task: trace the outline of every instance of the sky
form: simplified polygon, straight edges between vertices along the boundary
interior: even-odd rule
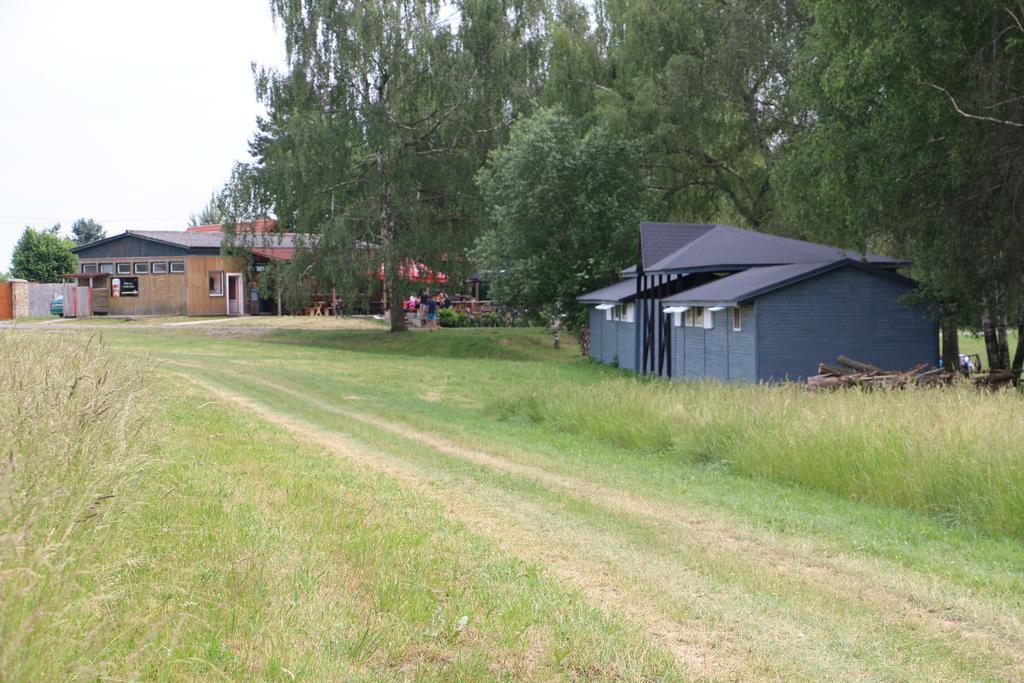
[[[281,67],[284,62],[283,35],[275,29],[267,0],[179,0],[161,3],[135,0],[0,0],[0,272],[9,270],[11,250],[26,225],[48,227],[59,222],[67,234],[74,219],[85,217],[100,221],[109,236],[130,229],[185,229],[189,213],[198,212],[227,180],[236,161],[248,161],[248,143],[262,109],[255,96],[251,64]]]

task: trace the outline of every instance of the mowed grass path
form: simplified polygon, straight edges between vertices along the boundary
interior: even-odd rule
[[[117,348],[151,355],[168,383],[195,392],[176,419],[181,454],[205,440],[218,444],[213,464],[197,460],[183,503],[211,510],[211,518],[195,526],[211,579],[201,607],[206,654],[194,654],[197,670],[287,672],[429,675],[619,678],[773,678],[1020,679],[1024,670],[1024,547],[1018,540],[993,538],[904,510],[853,502],[822,492],[741,477],[716,464],[692,464],[662,453],[640,451],[518,420],[500,419],[495,407],[513,389],[572,385],[580,392],[613,378],[616,372],[580,362],[572,351],[552,352],[545,334],[527,330],[460,330],[392,336],[375,331],[281,331],[258,337],[227,338],[197,331],[120,329],[105,336]],[[280,612],[230,607],[233,596],[263,590]],[[330,648],[337,648],[339,669],[316,668]],[[177,570],[154,560],[150,568],[174,584]],[[243,571],[255,548],[261,557],[255,577]],[[194,651],[196,634],[191,630],[180,646]]]

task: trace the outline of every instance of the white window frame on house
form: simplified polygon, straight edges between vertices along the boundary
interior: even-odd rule
[[[98,267],[96,263],[82,263],[81,266],[81,273],[98,273]]]
[[[100,273],[115,274],[114,263],[101,263],[98,268],[98,272]]]
[[[132,267],[131,263],[125,262],[118,262],[116,265],[116,274],[123,275],[132,273]]]
[[[699,307],[694,307],[694,327],[705,327],[705,312],[704,307],[697,306]]]
[[[216,276],[216,287],[209,287],[209,297],[221,297],[225,295],[224,271],[218,270],[216,271],[208,271],[208,282],[212,281]]]
[[[686,327],[693,327],[695,315],[694,308],[690,307],[684,313],[684,323]]]
[[[151,274],[167,274],[167,262],[158,261],[160,262],[151,262]]]
[[[175,274],[185,273],[185,261],[170,261],[169,264],[169,272]]]
[[[149,274],[150,270],[150,266],[149,262],[135,262],[133,268],[134,266],[134,274]]]
[[[664,313],[672,315],[673,326],[678,327],[682,327],[683,318],[683,314],[690,308],[686,306],[670,306],[663,310]]]
[[[741,308],[739,306],[732,308],[732,330],[737,332],[742,331],[742,317]]]
[[[713,306],[706,309],[704,319],[704,329],[714,329],[714,321],[715,313],[726,309],[724,306]]]
[[[703,320],[703,327],[706,331],[714,328],[714,311],[711,309],[705,309]]]
[[[624,305],[624,318],[625,322],[630,323],[634,323],[635,308],[633,303],[628,303]]]

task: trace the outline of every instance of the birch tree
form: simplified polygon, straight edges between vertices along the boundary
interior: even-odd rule
[[[356,2],[272,0],[271,8],[284,30],[288,68],[285,73],[260,71],[257,87],[269,111],[252,146],[257,163],[237,168],[230,189],[236,214],[276,213],[282,228],[316,233],[322,275],[330,279],[364,279],[383,263],[385,286],[393,302],[402,287],[402,265],[411,259],[437,269],[457,269],[461,254],[480,230],[481,207],[471,178],[490,149],[504,140],[513,119],[530,101],[540,60],[543,3],[538,0],[380,0]],[[390,306],[392,331],[405,330],[404,315],[398,302]]]

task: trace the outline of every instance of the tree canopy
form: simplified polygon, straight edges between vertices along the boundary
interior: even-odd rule
[[[538,0],[462,0],[455,2],[412,0],[342,4],[317,0],[271,3],[284,29],[288,59],[287,73],[261,72],[257,84],[269,111],[251,148],[258,163],[237,168],[228,193],[235,221],[275,212],[283,229],[296,228],[318,235],[318,277],[343,286],[383,266],[387,289],[392,297],[401,296],[401,264],[410,259],[452,271],[477,235],[481,210],[472,180],[490,149],[502,141],[513,118],[529,100],[530,70],[537,68],[533,34],[538,18]],[[404,315],[399,306],[392,306],[392,330],[404,329]]]
[[[983,319],[1004,317],[1017,307],[1024,277],[1024,211],[1019,200],[1023,182],[1024,129],[1019,125],[1024,97],[1024,10],[1015,16],[1002,2],[981,1],[962,6],[940,3],[842,2],[838,0],[817,0],[807,3],[816,20],[806,33],[791,99],[804,109],[807,123],[787,143],[779,175],[782,192],[780,206],[787,222],[810,227],[821,238],[861,244],[884,242],[888,250],[913,258],[924,296],[936,302],[953,331],[958,324],[977,324]]]
[[[534,311],[580,313],[574,297],[618,279],[618,272],[636,256],[636,227],[642,218],[642,181],[635,170],[639,155],[633,145],[600,126],[580,134],[568,117],[556,110],[543,110],[515,125],[509,143],[493,153],[478,178],[490,218],[475,255],[497,298],[510,305]]]
[[[36,230],[27,226],[13,249],[11,276],[31,281],[49,283],[60,281],[61,276],[75,271],[77,260],[70,250],[74,245],[73,241],[60,236],[60,224],[47,229]]]
[[[90,218],[79,218],[72,223],[71,231],[75,244],[79,246],[85,244],[105,238],[106,234],[101,224]]]
[[[251,145],[255,163],[238,166],[223,197],[228,222],[276,216],[282,229],[310,233],[310,258],[279,277],[313,277],[344,289],[384,265],[389,293],[403,288],[399,266],[408,258],[451,273],[483,265],[508,303],[522,307],[573,306],[570,294],[609,283],[632,259],[627,237],[639,219],[720,222],[911,258],[923,286],[919,296],[955,333],[956,325],[1017,319],[1024,332],[1024,192],[1024,1],[988,0],[962,4],[877,0],[731,0],[727,2],[660,0],[391,0],[357,3],[273,0],[274,15],[284,30],[288,61],[284,72],[258,70],[257,89],[268,110]]]
[[[214,191],[205,206],[197,212],[190,214],[188,218],[188,226],[193,227],[207,225],[222,224],[226,219],[226,213],[223,200],[220,193]]]

